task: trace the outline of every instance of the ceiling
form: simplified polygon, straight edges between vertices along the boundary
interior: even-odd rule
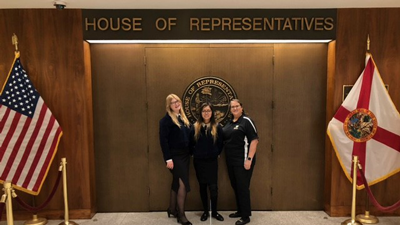
[[[400,0],[296,0],[214,0],[63,0],[66,4],[66,8],[99,9],[191,9],[198,8],[196,9],[219,8],[224,9],[247,8],[252,9],[259,8],[263,9],[280,8],[308,8],[306,9],[315,8],[387,8],[400,7]],[[54,0],[0,0],[0,9],[11,8],[54,8]]]

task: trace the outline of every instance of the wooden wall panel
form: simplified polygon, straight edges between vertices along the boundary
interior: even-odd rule
[[[333,41],[328,44],[327,63],[327,87],[326,106],[327,104],[326,113],[326,128],[328,123],[334,115],[333,98],[334,83],[335,73],[335,57],[336,41]],[[324,194],[324,207],[328,214],[330,214],[330,209],[329,205],[331,204],[331,188],[332,184],[331,177],[332,157],[334,157],[333,148],[328,136],[326,134],[325,139],[325,171]]]
[[[325,122],[326,91],[327,51],[327,44],[274,44],[274,53],[275,57],[273,95],[274,104],[273,117],[273,146],[272,163],[273,175],[272,179],[273,189],[272,202],[273,210],[320,210],[323,206],[324,172]]]
[[[59,122],[64,132],[60,142],[58,151],[55,157],[41,192],[35,199],[36,205],[40,204],[46,199],[52,188],[57,176],[59,163],[62,157],[67,157],[69,206],[71,218],[89,218],[95,205],[92,193],[93,189],[93,147],[92,112],[90,71],[85,71],[81,10],[28,9],[2,9],[0,13],[0,48],[2,52],[0,59],[0,82],[4,82],[8,74],[14,55],[14,48],[11,44],[11,37],[13,33],[17,34],[19,39],[19,47],[21,54],[21,61],[35,86]],[[40,212],[40,216],[44,216],[48,218],[59,218],[63,217],[64,206],[61,185],[47,208]],[[16,219],[24,217],[31,218],[30,214],[23,210],[19,212],[18,207],[15,203],[15,209],[17,213]],[[20,194],[29,203],[33,201],[29,195]]]
[[[93,79],[93,87],[94,139],[96,168],[97,208],[100,212],[149,211],[148,161],[148,143],[146,81],[144,59],[144,49],[141,45],[123,44],[91,44]]]
[[[394,103],[399,110],[400,106],[400,57],[399,53],[400,43],[400,8],[392,8],[390,9],[338,9],[337,23],[336,58],[335,76],[332,80],[334,83],[333,89],[328,89],[328,95],[333,94],[333,108],[327,107],[327,115],[333,115],[340,105],[342,96],[342,85],[349,84],[354,84],[364,67],[367,34],[370,34],[371,44],[371,52],[384,82],[389,85],[389,93]],[[350,214],[351,198],[351,185],[344,174],[333,151],[331,151],[331,158],[327,157],[331,162],[331,167],[326,169],[331,172],[327,175],[331,175],[325,178],[330,179],[330,183],[331,192],[329,198],[325,200],[325,209],[333,216],[344,216]],[[380,204],[387,206],[400,199],[400,173],[386,180],[373,186],[372,190]],[[363,213],[364,209],[366,196],[365,191],[357,191],[357,213]],[[374,206],[369,210],[376,215],[382,215],[382,213],[377,211]],[[384,215],[400,215],[400,209],[391,214]]]

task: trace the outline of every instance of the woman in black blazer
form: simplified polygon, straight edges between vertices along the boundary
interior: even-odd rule
[[[167,212],[169,218],[172,215],[177,218],[177,222],[186,225],[193,225],[185,216],[185,203],[187,192],[190,192],[189,179],[189,164],[190,162],[189,141],[190,124],[182,108],[182,101],[176,94],[169,94],[166,99],[166,114],[160,121],[159,131],[160,143],[166,167],[170,170],[173,176],[170,195],[170,203]]]
[[[212,212],[211,216],[222,222],[224,219],[217,211],[218,187],[217,183],[218,179],[218,159],[223,147],[223,141],[222,128],[215,120],[214,113],[212,105],[208,103],[203,103],[199,109],[198,119],[192,128],[190,133],[192,152],[193,150],[194,165],[200,188],[200,194],[204,212],[199,220],[206,221],[209,216],[209,209],[207,189],[208,188],[210,193],[211,207]]]

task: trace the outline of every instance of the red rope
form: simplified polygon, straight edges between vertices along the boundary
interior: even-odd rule
[[[0,203],[0,220],[1,222],[3,212],[5,207],[5,203]]]
[[[386,207],[381,206],[375,198],[369,186],[364,174],[363,170],[360,167],[360,171],[361,177],[370,199],[374,205],[379,210],[383,212],[392,212],[400,208],[400,200],[394,204],[390,206]]]
[[[46,201],[41,205],[37,207],[33,207],[24,202],[23,200],[19,198],[19,196],[16,197],[16,200],[22,207],[31,212],[34,214],[38,214],[36,213],[45,207],[46,207],[53,197],[56,191],[57,190],[61,179],[62,171],[59,171],[57,179],[55,184],[52,190],[52,191]]]

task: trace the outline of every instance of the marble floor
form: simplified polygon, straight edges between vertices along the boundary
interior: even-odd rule
[[[250,225],[322,225],[339,225],[348,218],[342,217],[329,217],[324,211],[253,211],[253,215],[249,224]],[[166,212],[151,212],[147,213],[97,213],[92,219],[84,220],[70,220],[78,224],[85,225],[170,225],[178,224],[175,218],[168,218]],[[201,212],[197,211],[191,211],[186,213],[188,218],[194,225],[205,225],[209,224],[222,225],[234,225],[236,220],[228,217],[231,212],[229,211],[221,211],[220,214],[225,217],[225,221],[221,222],[214,219],[209,219],[204,222],[200,221]],[[380,222],[377,224],[384,225],[400,225],[400,217],[379,217]],[[58,220],[49,220],[47,224],[50,225],[58,225],[64,221]],[[27,221],[14,221],[14,225],[22,225]],[[0,225],[7,225],[6,221],[1,221]]]

